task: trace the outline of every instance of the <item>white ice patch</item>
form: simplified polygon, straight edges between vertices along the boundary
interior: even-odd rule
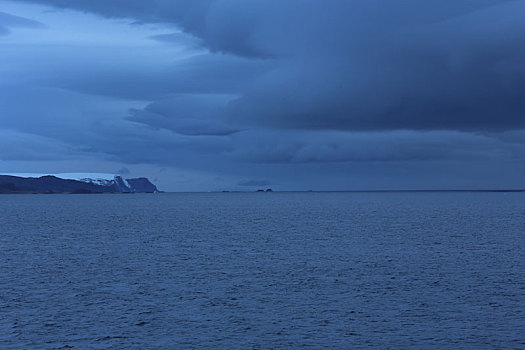
[[[127,180],[123,178],[122,179],[123,181],[126,186],[131,189],[131,187]]]
[[[96,184],[97,185],[108,186],[112,185],[115,181],[116,175],[112,174],[98,173],[60,173],[52,175],[64,179],[75,180],[90,183]]]

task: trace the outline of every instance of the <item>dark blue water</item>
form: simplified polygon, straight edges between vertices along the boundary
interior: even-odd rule
[[[0,195],[0,349],[108,349],[236,348],[251,349],[310,348],[519,349],[525,348],[525,194],[481,193],[221,193],[211,194],[115,195]]]

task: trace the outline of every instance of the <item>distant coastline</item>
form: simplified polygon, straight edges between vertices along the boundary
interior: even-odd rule
[[[212,193],[264,193],[268,192],[289,193],[455,193],[453,192],[462,193],[470,193],[468,192],[477,193],[521,193],[525,192],[525,189],[443,189],[439,190],[415,189],[411,190],[274,190],[270,191],[258,190],[247,191],[239,190],[232,190],[212,191]]]
[[[125,179],[118,175],[93,173],[68,173],[66,174],[0,174],[0,194],[90,194],[113,193],[159,193],[158,188],[145,177]]]

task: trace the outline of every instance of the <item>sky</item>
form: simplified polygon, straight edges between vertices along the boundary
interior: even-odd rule
[[[510,189],[525,188],[525,0],[517,0],[115,0],[0,0],[0,173],[85,172],[118,173],[128,177],[146,176],[165,191],[187,191],[254,190],[266,187],[281,190]]]

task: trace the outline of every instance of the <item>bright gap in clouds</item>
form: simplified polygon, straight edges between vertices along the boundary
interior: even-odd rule
[[[152,49],[166,48],[166,44],[152,39],[153,36],[171,34],[178,34],[182,37],[187,36],[174,26],[166,24],[140,24],[131,19],[109,19],[88,13],[66,9],[52,9],[46,6],[17,3],[13,1],[0,1],[0,11],[13,15],[33,20],[42,23],[44,27],[34,28],[18,28],[1,40],[3,44],[7,43],[21,45],[44,45],[103,46],[115,46],[124,47],[128,46]],[[169,45],[169,49],[180,53],[180,57],[186,57],[195,53],[195,47]],[[177,57],[172,56],[171,60]]]

